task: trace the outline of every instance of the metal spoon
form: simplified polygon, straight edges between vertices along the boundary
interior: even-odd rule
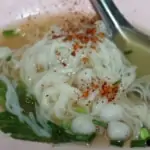
[[[119,49],[123,51],[123,53],[127,55],[127,57],[130,61],[132,63],[137,66],[137,72],[138,76],[141,76],[150,74],[150,38],[146,35],[140,32],[136,29],[125,19],[116,6],[112,0],[89,0],[91,1],[91,3],[96,11],[102,18],[108,30],[109,36],[113,42],[117,45]]]

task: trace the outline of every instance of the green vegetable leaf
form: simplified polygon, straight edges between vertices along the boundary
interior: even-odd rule
[[[3,112],[1,113],[0,114],[0,130],[4,132],[5,133],[10,133],[12,138],[19,139],[33,141],[46,142],[50,142],[51,140],[50,138],[40,137],[35,134],[29,126],[25,123],[21,123],[17,117],[13,115],[8,112]]]
[[[20,122],[17,116],[13,115],[6,111],[7,112],[4,112],[0,113],[0,130],[1,130],[5,133],[10,133],[13,138],[25,140],[43,142],[62,143],[77,141],[78,142],[91,142],[95,136],[95,133],[94,133],[90,135],[80,135],[69,132],[66,131],[69,129],[65,129],[49,121],[47,124],[50,126],[51,132],[51,138],[41,137],[37,136],[32,130],[26,123]],[[17,86],[16,91],[18,95],[21,107],[24,109],[26,115],[28,115],[28,111],[29,112],[33,111],[31,112],[35,113],[35,103],[37,102],[34,96],[31,95],[27,90],[26,86],[21,82],[19,82]],[[4,83],[0,81],[0,93],[5,99],[5,95],[6,87]],[[1,92],[1,89],[4,90],[4,93]]]
[[[35,105],[37,102],[34,96],[28,92],[26,87],[24,83],[20,82],[19,82],[17,86],[16,91],[18,95],[20,104],[22,108],[23,108],[25,113],[32,112],[36,111],[33,109],[35,109]]]
[[[40,137],[35,134],[29,126],[25,123],[20,122],[18,118],[17,117],[13,115],[8,112],[3,112],[1,113],[0,114],[0,130],[1,130],[5,133],[11,133],[11,137],[16,138],[14,139],[19,139],[32,141],[43,142],[61,143],[72,142],[74,141],[79,142],[90,142],[94,139],[95,135],[95,133],[94,133],[90,135],[79,135],[71,133],[66,132],[65,129],[51,122],[48,122],[48,125],[51,127],[52,131],[51,130],[52,137],[50,138]]]
[[[0,81],[0,89],[7,90],[7,86],[6,85],[1,79]]]
[[[66,132],[65,129],[51,122],[48,123],[52,129],[52,140],[54,143],[58,143],[73,142],[73,141],[80,142],[90,142],[95,138],[96,134],[94,133],[90,135],[82,135],[70,133]]]
[[[0,104],[4,109],[5,107],[5,103],[6,97],[5,97],[7,89],[7,88],[4,82],[0,80]]]

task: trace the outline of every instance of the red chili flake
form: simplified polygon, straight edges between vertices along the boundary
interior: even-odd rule
[[[95,37],[91,37],[91,41],[95,43],[99,40],[98,37],[94,36]]]
[[[105,95],[105,91],[104,90],[100,90],[100,95],[104,96]]]
[[[77,39],[82,40],[85,36],[85,34],[81,33],[79,34],[77,34],[76,37]]]
[[[74,45],[73,43],[73,48],[75,51],[79,49],[80,47],[81,46],[77,43],[75,43]]]
[[[99,87],[99,85],[97,84],[92,84],[92,88],[94,89],[98,89]]]
[[[82,97],[87,98],[89,94],[89,91],[88,90],[84,92],[83,93]]]
[[[108,102],[112,102],[114,99],[114,97],[110,98],[108,98]]]
[[[82,42],[82,43],[86,43],[89,42],[89,37],[88,37],[84,34],[78,34],[77,33],[76,38]]]
[[[76,52],[74,50],[71,54],[72,56],[76,56]]]
[[[119,88],[120,87],[115,87],[111,90],[113,90],[113,92],[117,93]]]
[[[86,36],[85,36],[83,40],[83,43],[88,43],[90,40],[90,38]]]
[[[71,38],[76,38],[76,34],[74,33],[73,32],[71,36],[73,37]]]
[[[102,86],[102,90],[104,87],[104,86],[108,85],[107,84],[105,81]]]
[[[105,33],[101,32],[99,34],[98,32],[98,36],[101,38],[104,38],[105,37]]]
[[[78,45],[80,46],[80,50],[81,49],[84,47],[82,45]],[[84,52],[83,53],[84,55]]]
[[[65,41],[72,41],[73,37],[72,35],[68,35],[64,40]]]
[[[65,68],[67,65],[66,63],[62,63],[62,64]]]
[[[86,34],[89,34],[94,35],[96,33],[96,29],[94,28],[89,28],[86,30]]]
[[[108,94],[109,93],[115,92],[112,90],[114,89],[110,87],[108,90]]]
[[[95,45],[91,45],[91,48],[95,50],[96,50],[96,46]]]
[[[89,59],[88,57],[84,57],[83,56],[82,61],[84,64],[88,63]]]
[[[115,85],[116,86],[112,85],[108,85],[105,81],[103,85],[102,84],[102,89],[100,90],[100,94],[101,96],[105,96],[108,100],[110,102],[115,99],[116,96],[119,88],[118,84],[117,86]]]
[[[52,38],[53,39],[59,38],[64,36],[62,35],[53,35]]]

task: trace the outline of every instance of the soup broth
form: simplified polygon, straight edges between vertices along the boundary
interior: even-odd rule
[[[45,15],[31,16],[22,20],[15,22],[7,26],[3,29],[1,29],[1,35],[0,46],[7,46],[13,49],[17,49],[22,47],[27,44],[32,44],[36,41],[42,38],[49,30],[52,25],[57,25],[64,29],[65,30],[79,30],[85,25],[94,23],[98,18],[97,16],[93,16],[92,14],[86,15],[78,13],[73,13],[69,15],[67,14],[52,16]],[[2,31],[4,30],[8,30],[9,29],[18,29],[21,31],[21,35],[20,36],[16,36],[6,37],[2,35]]]
[[[126,55],[130,62],[138,66],[137,71],[137,75],[139,76],[148,75],[150,74],[150,70],[148,69],[150,64],[149,57],[150,59],[150,43],[148,37],[147,38],[137,33],[132,31],[133,30],[123,28],[123,31],[127,39],[122,39],[121,35],[119,34],[116,35],[114,39],[120,49],[127,52]]]

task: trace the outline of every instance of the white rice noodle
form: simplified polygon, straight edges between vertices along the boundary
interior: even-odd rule
[[[137,138],[139,134],[140,130],[140,129],[144,124],[149,130],[150,128],[150,119],[149,121],[150,116],[150,112],[146,103],[143,103],[140,99],[139,101],[136,99],[129,99],[124,95],[123,94],[121,99],[116,102],[124,108],[124,117],[123,121],[124,121],[131,127],[133,132],[134,138]]]
[[[145,76],[136,80],[130,87],[128,90],[128,92],[136,92],[140,97],[142,101],[142,99],[147,103],[150,99],[150,91],[149,93],[150,89],[150,76],[148,75],[149,76]]]
[[[97,72],[97,76],[101,78],[99,79],[109,79],[110,82],[115,82],[121,79],[123,85],[122,85],[125,90],[133,81],[134,81],[136,76],[135,71],[136,68],[133,66],[127,67],[126,62],[123,61],[123,57],[121,52],[119,52],[117,48],[112,42],[107,39],[105,39],[103,43],[99,43],[98,49],[101,51],[97,52],[99,53],[93,52],[92,53],[90,56],[93,63],[93,67],[96,71]]]

